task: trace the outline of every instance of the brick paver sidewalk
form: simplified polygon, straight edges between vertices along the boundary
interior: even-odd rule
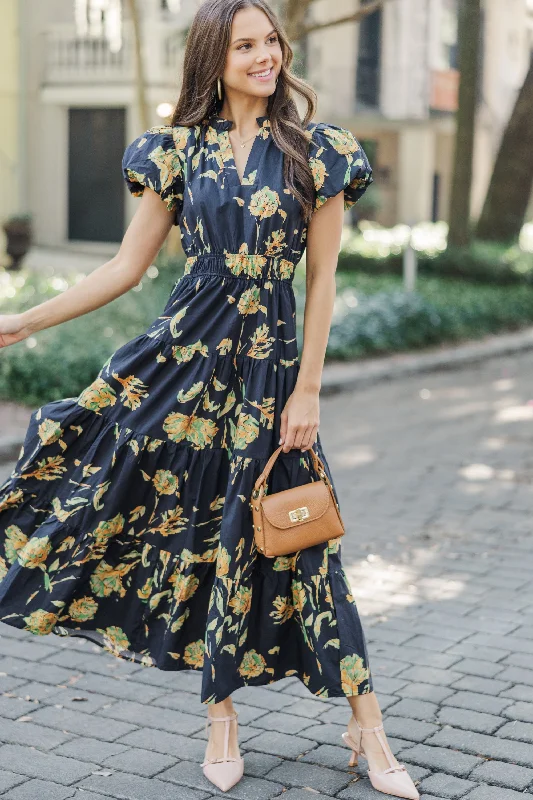
[[[418,782],[422,799],[507,800],[533,798],[533,467],[533,355],[524,354],[453,371],[422,375],[323,399],[321,405],[321,437],[337,484],[348,531],[342,542],[343,562],[366,626],[373,672],[391,746]],[[202,800],[223,795],[204,779],[200,765],[205,749],[205,708],[199,701],[199,675],[193,672],[168,673],[119,660],[88,642],[30,635],[0,624],[0,796],[9,800],[42,800],[128,798],[132,800]],[[285,800],[376,800],[385,796],[372,790],[363,765],[353,770],[347,767],[350,753],[340,739],[350,713],[345,699],[316,700],[297,679],[286,679],[266,688],[243,687],[232,695],[239,714],[240,742],[246,765],[244,779],[225,795],[236,800],[260,800],[281,796]]]

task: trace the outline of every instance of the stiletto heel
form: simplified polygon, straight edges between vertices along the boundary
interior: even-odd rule
[[[223,758],[211,759],[205,758],[201,765],[206,778],[224,792],[229,790],[233,786],[242,778],[244,770],[244,760],[242,756],[237,758],[233,757],[229,757],[229,744],[230,722],[233,720],[237,720],[238,712],[235,712],[231,715],[223,717],[212,717],[208,712],[206,723],[206,730],[210,722],[225,722],[224,753]]]
[[[349,762],[349,766],[356,766],[358,763],[359,745],[355,743],[348,732],[343,732],[342,737],[346,744],[352,748],[352,753]]]
[[[390,749],[386,745],[380,733],[384,729],[382,724],[372,728],[362,728],[352,714],[352,717],[358,729],[358,741],[354,740],[348,730],[342,734],[342,739],[353,750],[348,766],[353,766],[357,764],[359,755],[368,760],[362,745],[362,732],[374,732],[389,763],[389,768],[379,772],[368,769],[368,776],[374,788],[383,793],[411,800],[419,800],[420,796],[412,780],[408,774],[404,764],[395,765]]]

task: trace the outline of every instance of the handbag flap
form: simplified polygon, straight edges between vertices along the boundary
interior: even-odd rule
[[[301,486],[295,487],[269,495],[265,495],[261,500],[261,504],[265,517],[272,526],[284,529],[294,527],[316,519],[325,513],[331,501],[330,490],[323,480],[316,480]],[[296,512],[291,520],[290,512]]]

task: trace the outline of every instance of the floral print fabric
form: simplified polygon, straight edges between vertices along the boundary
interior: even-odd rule
[[[202,672],[201,702],[219,703],[241,685],[261,685],[295,675],[318,697],[339,697],[373,690],[363,630],[341,559],[339,538],[278,558],[263,557],[254,547],[250,498],[253,485],[279,441],[281,412],[295,385],[299,367],[292,277],[304,250],[307,230],[294,197],[283,185],[283,155],[273,141],[268,117],[258,117],[260,131],[251,149],[243,180],[239,180],[228,135],[232,122],[216,116],[196,127],[151,127],[125,149],[123,176],[132,195],[152,187],[176,216],[187,258],[185,274],[176,282],[159,317],[145,331],[115,351],[79,396],[48,403],[33,412],[15,469],[0,488],[0,620],[36,634],[83,635],[121,658],[167,670],[194,669]],[[367,157],[350,131],[320,122],[308,126],[310,163],[316,186],[316,208],[343,190],[346,209],[355,203],[372,181]],[[317,479],[310,454],[295,448],[279,455],[268,479],[267,492],[276,492]],[[334,483],[318,436],[315,449]]]

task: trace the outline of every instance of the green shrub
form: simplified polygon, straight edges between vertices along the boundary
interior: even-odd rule
[[[417,251],[418,271],[421,276],[447,277],[473,282],[503,285],[522,284],[533,285],[533,253],[517,245],[507,246],[492,242],[474,241],[467,248],[446,247],[443,227],[435,223],[433,236],[416,236],[416,227],[413,232],[414,246]],[[338,259],[338,270],[342,272],[365,272],[376,275],[401,275],[403,270],[403,255],[407,230],[406,226],[397,226],[400,230],[386,230],[367,226],[363,233],[345,236],[343,247]]]
[[[57,399],[77,396],[83,388],[93,380],[108,357],[124,343],[143,333],[164,308],[173,285],[183,272],[183,260],[159,258],[156,267],[150,267],[138,286],[105,306],[83,316],[40,331],[36,335],[0,351],[0,400],[13,400],[32,406]],[[76,282],[78,276],[75,272],[65,276],[46,277],[20,271],[17,275],[2,275],[3,298],[0,302],[0,313],[19,313],[44,301]],[[8,296],[16,288],[14,297]]]

